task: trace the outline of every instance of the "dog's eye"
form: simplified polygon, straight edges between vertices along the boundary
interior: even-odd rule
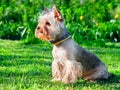
[[[47,20],[46,25],[50,26],[51,25]]]
[[[37,30],[41,29],[39,28],[41,27],[37,27]]]

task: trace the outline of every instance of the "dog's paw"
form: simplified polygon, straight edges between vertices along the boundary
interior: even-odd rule
[[[62,79],[62,82],[65,84],[72,84],[76,82],[76,80],[72,80]]]
[[[96,80],[95,79],[91,79],[85,78],[86,81],[94,83]]]
[[[59,78],[54,78],[50,81],[53,82],[60,82],[62,80]]]

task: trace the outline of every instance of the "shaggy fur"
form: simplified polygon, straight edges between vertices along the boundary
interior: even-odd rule
[[[54,6],[52,11],[46,10],[44,12],[39,18],[38,25],[35,31],[35,36],[42,40],[47,40],[51,42],[54,45],[52,53],[53,55],[54,60],[52,63],[52,72],[53,80],[51,81],[59,81],[63,82],[67,84],[70,83],[74,83],[76,82],[78,78],[84,78],[85,80],[92,81],[99,79],[108,79],[111,75],[108,71],[104,63],[100,61],[100,59],[92,53],[84,49],[75,42],[70,36],[65,26],[64,25],[64,20],[61,14],[57,9],[56,6]]]

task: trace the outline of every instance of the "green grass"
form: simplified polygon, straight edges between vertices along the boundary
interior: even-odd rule
[[[68,85],[58,82],[50,82],[51,78],[52,80],[51,71],[51,63],[53,58],[52,57],[51,51],[53,46],[48,43],[41,42],[40,44],[35,44],[27,45],[23,44],[19,41],[0,40],[0,90],[120,90],[120,43],[115,44],[109,43],[108,43],[103,47],[92,46],[92,42],[89,46],[83,44],[82,46],[87,49],[88,49],[92,52],[93,52],[98,55],[101,59],[107,66],[109,70],[109,72],[111,72],[116,75],[108,81],[98,81],[93,83],[87,82],[86,81],[81,79],[79,80],[74,84],[68,84]]]

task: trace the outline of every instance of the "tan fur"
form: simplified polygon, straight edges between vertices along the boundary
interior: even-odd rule
[[[101,62],[99,58],[95,55],[79,46],[72,38],[70,38],[62,40],[61,39],[63,36],[68,35],[68,32],[65,26],[64,25],[64,20],[62,17],[62,16],[55,6],[54,7],[52,11],[46,10],[47,12],[39,17],[39,20],[37,28],[35,32],[35,35],[39,38],[43,40],[47,40],[51,41],[61,40],[59,44],[55,45],[54,45],[52,53],[54,59],[52,63],[52,72],[53,80],[51,81],[60,81],[66,83],[66,84],[71,83],[75,83],[78,79],[79,78],[84,78],[85,80],[92,81],[98,79],[108,79],[109,75],[108,71],[104,63]]]

